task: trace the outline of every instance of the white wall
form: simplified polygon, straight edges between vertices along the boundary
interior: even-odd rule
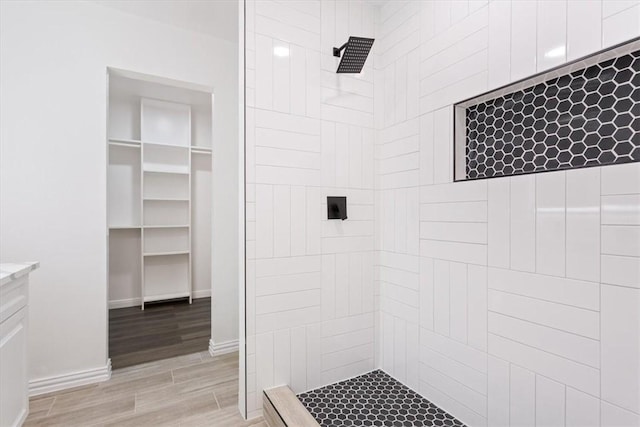
[[[39,2],[1,2],[0,46],[1,136],[0,200],[2,207],[0,214],[0,249],[3,261],[40,260],[41,268],[31,281],[30,322],[30,378],[34,380],[104,367],[107,360],[106,208],[106,67],[110,66],[214,87],[216,98],[213,147],[230,155],[237,142],[237,49],[234,44],[85,2]],[[232,308],[229,315],[234,316],[235,300],[221,305]],[[233,280],[219,283],[236,289],[235,273]],[[234,183],[238,175],[227,170],[229,180]],[[229,251],[228,263],[233,264],[235,251]],[[232,299],[235,291],[218,291]],[[236,206],[232,200],[225,209]]]
[[[464,1],[387,1],[380,9],[375,65],[377,142],[376,153],[376,274],[380,313],[377,362],[381,367],[469,425],[618,426],[640,425],[640,254],[639,249],[640,163],[457,183],[452,183],[452,104],[510,82],[640,35],[640,4],[636,1]],[[566,56],[550,59],[543,54],[559,46],[566,46]]]
[[[260,414],[262,389],[288,383],[296,393],[374,369],[373,235],[374,179],[373,63],[369,61],[361,76],[336,75],[338,60],[331,55],[332,46],[341,46],[352,34],[372,36],[374,31],[374,7],[359,1],[329,1],[281,2],[248,0],[247,5],[247,44],[246,61],[247,83],[246,171],[247,179],[247,333],[248,411],[250,416]],[[348,196],[348,221],[327,220],[326,199],[328,195]],[[288,57],[273,54],[279,52],[288,51]]]

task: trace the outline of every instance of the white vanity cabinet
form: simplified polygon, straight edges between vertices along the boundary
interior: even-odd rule
[[[22,264],[0,264],[0,426],[21,426],[28,414],[27,329],[28,317],[28,281],[29,273],[38,267],[38,263],[24,263]]]

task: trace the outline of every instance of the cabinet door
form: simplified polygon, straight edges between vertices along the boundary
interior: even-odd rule
[[[27,370],[26,339],[26,306],[6,320],[0,326],[0,426],[20,426],[28,414],[28,393]]]

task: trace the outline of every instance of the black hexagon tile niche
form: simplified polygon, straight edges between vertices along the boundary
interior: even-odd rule
[[[465,426],[460,421],[422,397],[381,370],[376,370],[366,374],[298,395],[302,403],[322,427],[363,426],[423,427],[432,426]]]
[[[465,112],[466,122],[465,154],[466,179],[476,179],[511,175],[640,161],[640,51],[636,51],[598,63],[491,100],[467,107]]]

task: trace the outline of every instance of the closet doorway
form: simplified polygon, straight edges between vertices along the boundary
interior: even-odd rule
[[[114,369],[208,350],[211,333],[212,151],[213,95],[211,88],[120,70],[108,69],[107,163],[108,287],[109,315],[109,355]]]

